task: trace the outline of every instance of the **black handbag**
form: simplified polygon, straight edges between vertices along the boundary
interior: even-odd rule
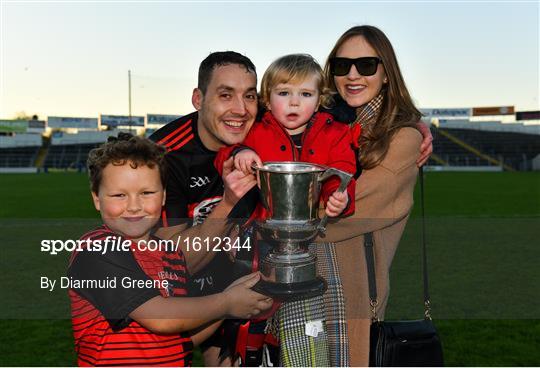
[[[370,351],[369,362],[370,366],[443,366],[443,354],[441,342],[431,317],[430,298],[428,288],[428,279],[425,232],[423,172],[420,168],[420,181],[422,224],[423,261],[424,301],[424,318],[419,320],[401,321],[382,321],[377,317],[376,308],[378,304],[376,290],[373,233],[366,233],[364,242],[368,276],[369,293],[372,317],[372,323],[370,329]]]

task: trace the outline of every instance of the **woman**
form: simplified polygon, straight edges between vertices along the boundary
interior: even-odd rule
[[[358,158],[362,172],[356,187],[356,211],[352,218],[335,220],[328,226],[325,241],[335,243],[335,256],[339,269],[339,277],[344,297],[346,326],[349,340],[349,366],[367,366],[369,361],[369,330],[372,313],[370,306],[367,282],[366,260],[364,254],[364,233],[373,232],[378,303],[376,310],[378,318],[383,318],[388,296],[389,268],[413,204],[413,191],[418,170],[417,163],[419,159],[422,136],[416,127],[421,115],[413,104],[402,77],[395,54],[390,42],[383,32],[372,26],[357,26],[346,31],[338,40],[328,58],[325,69],[328,86],[335,95],[336,105],[331,111],[342,121],[352,112],[351,129],[356,132],[359,149]]]

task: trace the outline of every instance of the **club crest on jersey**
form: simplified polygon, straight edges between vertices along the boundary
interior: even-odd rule
[[[201,187],[210,183],[210,180],[207,175],[203,177],[190,177],[190,188]]]
[[[222,197],[220,196],[210,198],[206,199],[198,203],[190,204],[188,207],[188,216],[193,219],[193,225],[197,224],[201,224],[208,216],[212,211],[215,206],[221,201]]]

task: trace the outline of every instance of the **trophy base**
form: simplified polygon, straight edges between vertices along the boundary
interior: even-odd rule
[[[309,281],[290,283],[278,283],[261,280],[251,288],[257,292],[266,295],[276,300],[285,302],[290,301],[295,301],[307,299],[324,294],[327,289],[327,283],[321,276]]]

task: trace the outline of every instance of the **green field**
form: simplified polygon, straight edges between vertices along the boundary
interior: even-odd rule
[[[540,223],[540,173],[426,173],[426,204],[433,316],[443,341],[446,366],[540,366],[540,260],[538,248],[538,230]],[[39,275],[61,276],[66,270],[67,254],[52,256],[39,252],[40,239],[59,239],[79,236],[98,222],[98,216],[92,205],[86,175],[57,173],[32,175],[0,175],[0,265],[1,275],[0,366],[68,366],[76,364],[71,333],[68,298],[62,292],[50,293],[39,289]],[[417,202],[392,268],[392,287],[387,318],[420,318],[422,314],[422,300],[420,258],[420,220]]]

